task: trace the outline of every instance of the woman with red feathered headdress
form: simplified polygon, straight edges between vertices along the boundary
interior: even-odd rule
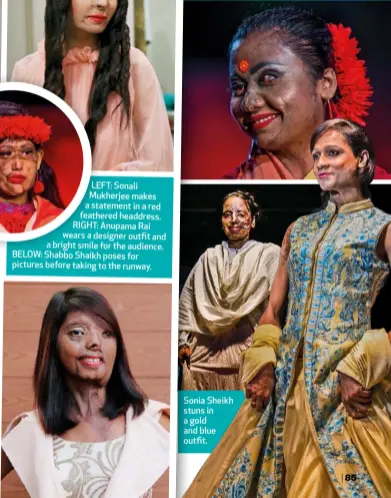
[[[319,125],[328,119],[343,118],[364,126],[373,90],[366,75],[365,62],[357,57],[359,52],[357,40],[351,37],[351,29],[341,25],[329,24],[314,14],[294,7],[285,7],[265,10],[244,20],[234,36],[230,46],[230,66],[231,112],[243,131],[254,140],[247,160],[224,177],[234,179],[314,179],[313,162],[309,145],[312,134]],[[387,178],[387,172],[377,167],[376,178]]]
[[[50,126],[40,117],[29,115],[26,109],[19,104],[6,101],[0,101],[0,232],[19,233],[36,229],[45,225],[61,214],[64,207],[59,194],[55,174],[51,167],[44,162],[42,146],[50,138],[51,132]]]

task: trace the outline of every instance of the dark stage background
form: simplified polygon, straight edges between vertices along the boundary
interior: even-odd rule
[[[44,161],[54,169],[57,179],[60,195],[63,202],[66,206],[71,202],[77,191],[81,180],[83,168],[83,158],[82,149],[78,135],[73,125],[66,115],[52,103],[37,95],[19,91],[4,91],[0,93],[0,100],[6,100],[24,105],[30,114],[38,116],[44,119],[46,123],[50,125],[52,133],[50,140],[43,145],[44,157]]]
[[[265,8],[296,4],[300,8],[314,11],[328,22],[341,23],[352,28],[352,33],[358,40],[361,51],[360,57],[365,58],[369,77],[374,88],[373,104],[367,122],[367,130],[373,140],[379,166],[391,172],[389,131],[391,124],[391,94],[389,90],[391,77],[390,32],[391,1],[304,1],[294,2],[268,1],[204,1],[184,0],[183,52],[182,179],[218,179],[238,165],[246,158],[251,141],[242,131],[230,115],[229,104],[228,46],[238,26],[244,18]]]
[[[289,225],[299,217],[310,213],[320,208],[320,188],[315,185],[270,185],[227,184],[223,185],[182,185],[181,196],[180,265],[180,288],[182,288],[188,275],[202,253],[208,248],[220,243],[225,238],[221,226],[221,210],[223,198],[230,192],[240,189],[253,193],[263,209],[263,217],[252,232],[252,239],[264,242],[272,242],[281,245],[285,232]],[[391,279],[389,279],[379,295],[372,312],[372,327],[377,328],[384,328],[391,331],[391,316],[390,312],[391,292]],[[376,185],[371,188],[372,192],[372,199],[375,206],[391,214],[390,197],[390,186],[384,185]]]

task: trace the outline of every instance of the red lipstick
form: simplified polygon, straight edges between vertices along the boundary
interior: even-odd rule
[[[23,175],[18,174],[14,174],[9,176],[8,179],[9,182],[15,184],[21,184],[25,181],[26,177]]]
[[[250,121],[251,127],[255,130],[257,130],[262,129],[266,127],[279,116],[279,113],[261,113],[251,116]]]
[[[88,19],[94,23],[99,24],[103,23],[106,21],[107,17],[103,15],[90,15],[92,16],[88,16]]]

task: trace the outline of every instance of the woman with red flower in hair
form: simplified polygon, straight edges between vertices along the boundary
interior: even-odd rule
[[[224,177],[232,179],[315,179],[310,148],[310,139],[315,129],[326,120],[334,118],[343,118],[364,126],[373,91],[366,75],[365,62],[357,57],[359,52],[357,40],[351,37],[351,29],[341,25],[329,24],[314,14],[294,7],[285,7],[265,10],[244,20],[234,36],[230,46],[230,66],[231,112],[243,131],[252,138],[253,143],[247,160]],[[375,178],[386,178],[389,174],[377,166]]]
[[[50,139],[51,129],[42,118],[29,115],[26,109],[20,105],[12,102],[0,101],[0,232],[19,233],[36,229],[41,227],[53,220],[62,213],[64,207],[58,191],[55,173],[43,160],[42,144]]]

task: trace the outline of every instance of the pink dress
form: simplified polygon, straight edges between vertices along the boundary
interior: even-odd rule
[[[119,95],[113,94],[109,97],[107,114],[98,126],[92,165],[93,170],[140,171],[173,171],[173,143],[161,89],[156,75],[149,61],[141,51],[132,47],[130,51],[130,64],[131,64],[129,85],[131,104],[129,126],[121,125],[121,110],[114,111],[120,101]],[[72,48],[63,59],[63,70],[66,93],[65,101],[71,106],[84,125],[88,118],[88,100],[99,52],[88,47]],[[12,81],[31,83],[40,86],[44,85],[45,57],[44,41],[41,41],[36,52],[26,56],[15,64],[12,76]]]

